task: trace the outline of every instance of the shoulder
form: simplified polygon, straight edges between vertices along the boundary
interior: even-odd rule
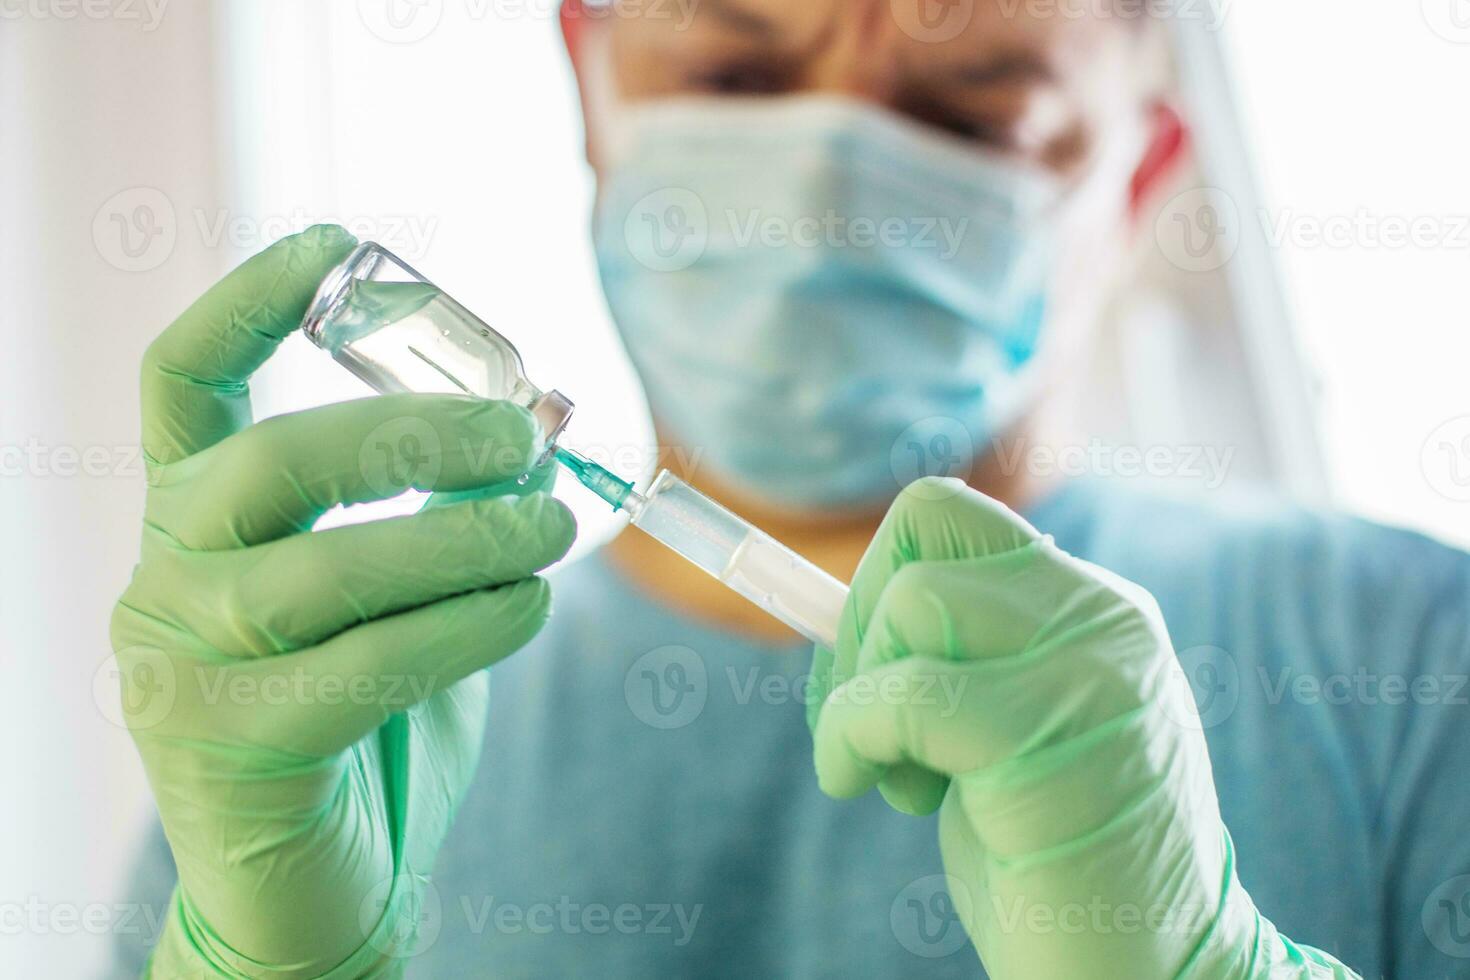
[[[1370,585],[1402,582],[1405,572],[1412,578],[1463,576],[1470,567],[1470,553],[1414,531],[1393,527],[1330,509],[1308,506],[1277,494],[1253,491],[1182,494],[1097,483],[1070,489],[1061,522],[1083,548],[1121,553],[1132,550],[1154,560],[1213,562],[1232,558],[1285,561],[1295,572],[1334,570]]]
[[[1058,541],[1066,549],[1135,581],[1154,592],[1162,604],[1254,622],[1264,629],[1289,629],[1327,641],[1339,649],[1381,642],[1400,645],[1410,641],[1464,654],[1470,634],[1470,554],[1422,534],[1299,503],[1271,493],[1238,491],[1187,495],[1095,484],[1065,491],[1073,500],[1042,514],[1056,516]]]

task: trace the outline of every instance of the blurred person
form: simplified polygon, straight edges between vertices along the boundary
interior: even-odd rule
[[[250,424],[247,379],[298,322],[318,282],[355,244],[339,229],[317,228],[271,247],[211,290],[155,342],[144,365],[144,443],[152,474],[141,564],[114,617],[114,638],[160,820],[131,896],[169,909],[149,967],[154,976],[724,974],[1049,977],[1444,976],[1455,966],[1432,931],[1457,925],[1429,896],[1470,863],[1456,820],[1470,796],[1449,765],[1470,743],[1453,698],[1396,700],[1376,688],[1326,706],[1295,694],[1297,678],[1451,679],[1465,672],[1470,565],[1463,554],[1417,536],[1259,496],[1167,497],[1084,479],[1044,481],[989,449],[1028,437],[1046,406],[1087,380],[1067,358],[1098,322],[1133,230],[1128,207],[1148,193],[1173,137],[1150,69],[1160,26],[1101,3],[1082,16],[1004,2],[703,0],[686,21],[647,5],[610,11],[569,0],[562,15],[599,190],[593,233],[608,304],[648,394],[660,443],[702,489],[853,586],[835,650],[816,650],[642,536],[628,533],[547,584],[535,574],[563,556],[575,532],[544,471],[518,482],[540,447],[534,424],[519,408],[438,396],[387,396]],[[360,450],[372,433],[407,416],[432,429],[441,445],[498,448],[489,471],[451,448],[434,461],[431,505],[414,516],[309,534],[326,509],[378,495]],[[965,480],[925,478],[901,488],[894,453],[958,427],[979,450]],[[1219,682],[1200,706],[1180,677],[1175,651],[1203,651]],[[234,684],[320,692],[366,678],[367,696],[219,697]],[[151,714],[139,681],[167,677],[168,708]],[[136,974],[151,952],[124,944],[117,968]]]

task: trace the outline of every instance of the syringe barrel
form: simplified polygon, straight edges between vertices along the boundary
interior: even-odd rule
[[[665,470],[660,472],[640,502],[630,508],[632,523],[809,639],[830,649],[835,646],[837,629],[849,590],[846,585]]]

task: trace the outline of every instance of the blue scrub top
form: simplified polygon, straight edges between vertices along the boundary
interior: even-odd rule
[[[689,619],[618,579],[604,559],[595,556],[554,576],[554,617],[533,644],[492,670],[492,712],[483,761],[439,860],[409,976],[826,976],[983,977],[944,892],[935,820],[890,811],[876,792],[853,802],[833,802],[817,791],[804,712],[809,647],[756,644]],[[1025,515],[1063,548],[1145,586],[1157,599],[1201,707],[1224,818],[1237,846],[1240,878],[1264,914],[1292,939],[1329,951],[1367,977],[1470,977],[1470,689],[1470,556],[1414,534],[1296,508],[1273,499],[1220,494],[1189,501],[1081,480],[1067,485]],[[164,909],[174,878],[166,843],[155,829],[128,899]],[[146,929],[119,942],[117,974],[136,975],[146,955]]]

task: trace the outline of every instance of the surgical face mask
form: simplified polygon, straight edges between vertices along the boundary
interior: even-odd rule
[[[661,426],[719,479],[771,503],[792,507],[881,505],[919,474],[965,475],[973,449],[985,447],[1028,407],[1029,374],[1047,307],[1046,288],[1060,184],[1048,175],[1001,160],[874,107],[831,97],[807,96],[750,102],[720,99],[665,102],[621,110],[608,146],[595,226],[598,259],[607,299]]]

